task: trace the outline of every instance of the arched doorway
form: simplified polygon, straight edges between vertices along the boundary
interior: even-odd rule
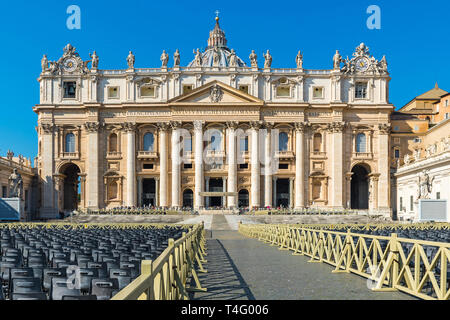
[[[361,165],[355,165],[352,170],[353,175],[351,181],[351,209],[358,209],[367,210],[369,207],[369,178],[368,176],[370,172],[365,166]]]
[[[190,189],[186,189],[183,193],[183,207],[188,208],[192,208],[193,206],[193,191]]]
[[[243,189],[239,191],[238,198],[238,207],[243,208],[245,208],[249,206],[249,194],[248,190],[244,189]]]
[[[63,191],[63,211],[72,211],[77,209],[80,198],[79,197],[79,193],[80,179],[79,174],[81,171],[77,165],[71,163],[62,168],[61,172],[64,176]]]

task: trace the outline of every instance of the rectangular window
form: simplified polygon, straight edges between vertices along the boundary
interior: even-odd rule
[[[276,92],[277,97],[290,97],[290,87],[280,86],[281,87],[277,87]]]
[[[280,163],[279,165],[279,169],[281,170],[285,170],[289,169],[289,164],[285,163]]]
[[[399,149],[395,149],[394,151],[394,155],[396,159],[400,158],[400,150]]]
[[[355,98],[358,99],[363,99],[367,98],[367,83],[358,82],[360,83],[356,83],[355,88]]]
[[[403,199],[404,198],[400,197],[399,202],[400,208],[399,206],[399,211],[402,211],[403,209]]]
[[[436,192],[436,199],[439,200],[440,198],[440,192]]]
[[[239,90],[243,92],[248,94],[249,92],[249,86],[247,85],[240,85],[239,88]]]
[[[76,82],[72,81],[68,81],[63,83],[64,94],[63,97],[67,99],[72,99],[76,98]]]
[[[7,187],[6,186],[2,186],[2,196],[3,198],[7,198]]]
[[[146,87],[148,86],[146,86],[141,88],[141,97],[155,97],[155,87],[153,86]]]
[[[119,87],[108,87],[107,91],[108,93],[108,98],[111,99],[115,99],[119,98]]]
[[[449,100],[445,100],[445,107],[448,107],[449,105]]]
[[[148,170],[152,170],[154,168],[154,164],[146,163],[143,164],[143,169]]]
[[[320,99],[324,97],[324,88],[322,87],[313,87],[313,98],[316,99]]]
[[[193,90],[193,86],[191,85],[183,85],[183,92],[181,93],[185,94],[191,92]]]
[[[248,163],[244,163],[246,164],[241,164],[239,165],[239,169],[248,169]]]
[[[400,138],[394,138],[394,143],[396,144],[400,144]]]
[[[410,211],[414,211],[414,203],[413,196],[410,196]]]
[[[192,169],[193,167],[192,163],[185,163],[184,165],[184,169]]]
[[[449,119],[449,113],[445,113],[445,119]]]
[[[240,152],[248,152],[248,136],[245,137],[240,139]]]

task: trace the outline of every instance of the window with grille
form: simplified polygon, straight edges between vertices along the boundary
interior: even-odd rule
[[[359,99],[363,99],[367,98],[367,83],[356,83],[355,88],[355,98]]]
[[[285,132],[281,132],[279,135],[279,151],[287,151],[288,149],[288,134]]]
[[[142,151],[154,151],[154,137],[153,133],[146,133],[144,136],[144,150]]]
[[[72,133],[70,133],[66,135],[65,146],[65,152],[68,153],[74,153],[75,151],[75,135]]]
[[[358,133],[356,139],[356,152],[359,153],[365,153],[366,151],[366,135],[363,133]]]

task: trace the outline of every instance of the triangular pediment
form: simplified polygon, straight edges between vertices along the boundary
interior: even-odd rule
[[[263,105],[263,101],[255,97],[216,80],[214,80],[190,92],[174,98],[167,102],[171,105],[215,105],[213,104],[222,105],[255,105],[259,106]]]

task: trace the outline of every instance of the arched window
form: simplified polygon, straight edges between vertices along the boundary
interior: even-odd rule
[[[239,142],[240,140],[240,152],[248,152],[248,136],[243,136],[245,137],[240,137]]]
[[[109,152],[117,152],[118,150],[118,138],[116,133],[112,133],[109,138]]]
[[[279,151],[287,151],[288,149],[288,134],[285,132],[281,132],[279,135]]]
[[[216,130],[214,130],[211,135],[210,143],[210,147],[212,151],[221,151],[222,139],[222,135],[220,131]]]
[[[322,148],[322,135],[319,133],[315,133],[313,139],[313,144],[314,152],[320,152]]]
[[[366,135],[363,133],[358,133],[356,137],[356,152],[359,153],[365,153],[366,151]]]
[[[75,151],[75,136],[73,133],[69,133],[66,135],[65,144],[65,152],[68,153],[74,153]]]
[[[143,146],[144,150],[142,151],[154,151],[154,137],[153,133],[146,133],[144,136]]]

